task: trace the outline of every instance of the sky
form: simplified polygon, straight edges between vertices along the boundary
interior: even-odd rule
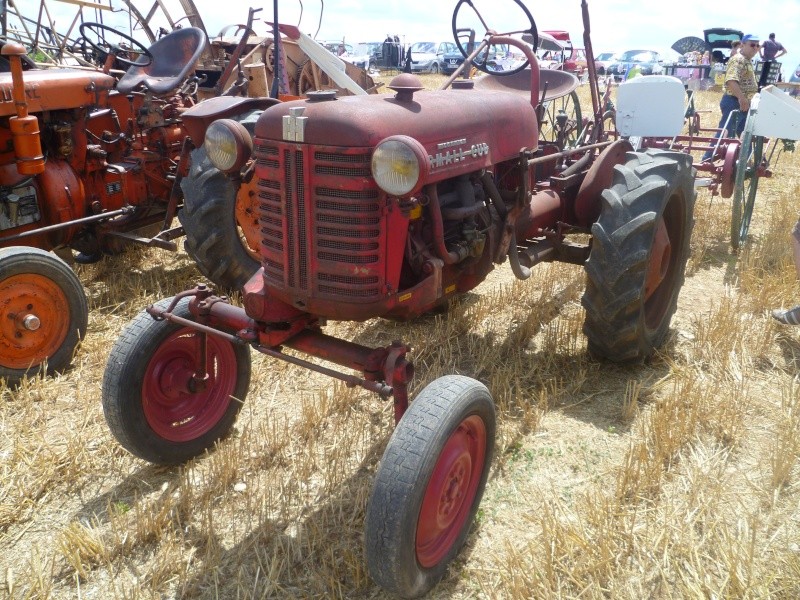
[[[763,41],[772,31],[789,53],[782,58],[784,77],[788,77],[800,61],[800,0],[769,0],[769,10],[763,9],[766,3],[749,0],[702,1],[694,0],[588,0],[594,53],[640,48],[656,49],[671,57],[669,47],[678,39],[687,36],[702,36],[703,28],[728,27],[759,35]],[[451,21],[456,0],[278,0],[279,21],[300,26],[301,31],[321,40],[344,40],[349,43],[384,40],[387,34],[398,35],[403,42],[452,40]],[[262,6],[263,10],[257,14],[256,33],[265,33],[273,15],[273,0],[260,0],[251,4],[244,0],[193,0],[212,37],[227,25],[246,22],[248,8]],[[570,33],[575,46],[582,46],[581,0],[522,0],[531,12],[539,30],[560,29]],[[489,26],[502,31],[504,26],[515,28],[519,14],[513,0],[475,0],[485,2],[489,8],[482,12]],[[51,0],[46,1],[60,31],[59,22],[68,25],[77,10],[74,5]],[[39,0],[16,0],[17,7],[25,14],[30,6],[31,18],[38,12]],[[179,0],[163,0],[173,14],[183,14]],[[153,5],[153,0],[133,0],[144,13]],[[122,0],[97,0],[117,8],[123,6]],[[109,15],[104,21],[110,24],[116,19],[126,22],[121,15]],[[92,10],[84,8],[86,21],[95,16]]]

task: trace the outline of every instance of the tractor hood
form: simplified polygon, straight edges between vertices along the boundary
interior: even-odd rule
[[[521,148],[536,148],[538,138],[535,111],[527,100],[511,93],[462,89],[454,90],[401,92],[396,95],[349,96],[325,100],[300,100],[278,104],[264,111],[255,128],[256,138],[287,141],[292,139],[284,136],[284,120],[298,119],[298,108],[302,108],[303,130],[302,143],[318,146],[331,146],[351,148],[373,148],[388,136],[403,135],[412,137],[424,147],[431,161],[432,168],[439,174],[474,169],[518,157]]]
[[[114,87],[115,81],[112,76],[98,72],[64,68],[57,69],[36,69],[25,71],[24,76],[25,97],[28,105],[27,110],[31,113],[38,113],[49,110],[69,109],[89,105],[101,104],[101,99],[105,99]],[[9,116],[16,115],[16,108],[13,98],[13,87],[11,73],[0,73],[0,116]]]

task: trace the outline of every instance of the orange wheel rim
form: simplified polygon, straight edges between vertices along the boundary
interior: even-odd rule
[[[243,183],[238,191],[235,204],[235,216],[238,232],[243,246],[245,250],[253,259],[260,261],[260,254],[259,250],[261,241],[261,236],[260,227],[258,219],[259,214],[257,196],[254,185]]]
[[[9,369],[26,369],[41,363],[55,354],[63,344],[69,332],[70,312],[68,300],[62,289],[52,280],[42,275],[34,274],[22,274],[10,277],[0,282],[0,364]]]

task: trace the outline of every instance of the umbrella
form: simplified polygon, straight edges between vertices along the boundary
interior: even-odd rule
[[[680,39],[672,44],[671,48],[680,54],[683,55],[689,52],[700,52],[702,53],[709,49],[705,41],[701,38],[694,36],[688,36]]]

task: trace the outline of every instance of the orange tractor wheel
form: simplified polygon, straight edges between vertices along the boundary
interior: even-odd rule
[[[32,376],[44,370],[49,374],[63,369],[70,363],[74,350],[85,334],[88,320],[88,305],[80,281],[66,263],[54,255],[39,249],[30,247],[12,247],[0,249],[0,379],[5,379],[8,384],[15,385],[25,376]]]

